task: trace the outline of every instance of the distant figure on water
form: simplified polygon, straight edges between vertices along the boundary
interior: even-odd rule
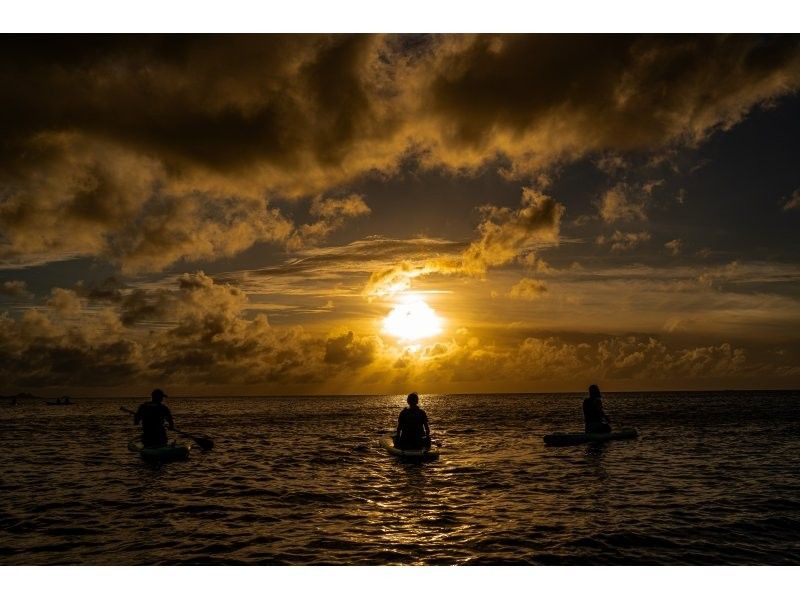
[[[430,430],[427,416],[424,410],[420,409],[418,405],[419,399],[417,393],[410,393],[407,398],[408,407],[404,408],[401,412],[399,416],[397,429],[394,438],[395,447],[404,450],[416,450],[424,448],[429,449],[431,445]]]
[[[583,401],[583,411],[585,422],[585,433],[611,433],[610,418],[605,414],[602,403],[602,397],[598,385],[592,384],[589,388],[589,397]]]
[[[167,445],[167,439],[165,423],[171,431],[175,429],[174,422],[170,410],[162,402],[167,395],[160,389],[154,389],[151,394],[151,401],[141,404],[134,417],[134,425],[142,424],[142,441],[145,448],[157,448]]]

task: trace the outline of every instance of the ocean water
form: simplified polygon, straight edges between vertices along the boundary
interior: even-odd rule
[[[422,395],[422,403],[443,453],[438,463],[402,464],[375,446],[380,437],[391,431],[405,399],[401,396],[168,399],[179,428],[212,436],[218,445],[209,453],[193,452],[190,461],[151,467],[126,448],[136,429],[119,406],[136,407],[136,400],[84,399],[69,407],[46,407],[40,400],[0,409],[0,564],[442,564],[800,564],[800,392],[718,392],[607,394],[604,402],[616,425],[640,428],[639,440],[556,448],[544,447],[541,438],[546,432],[582,430],[580,394],[498,395]]]

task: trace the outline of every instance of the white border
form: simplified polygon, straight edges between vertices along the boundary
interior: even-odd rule
[[[165,597],[226,598],[321,596],[325,598],[406,598],[418,594],[426,598],[504,598],[542,596],[573,598],[607,594],[620,598],[676,598],[700,596],[724,596],[732,598],[785,594],[786,589],[796,585],[797,569],[793,567],[420,567],[62,567],[43,569],[31,567],[5,567],[3,571],[4,589],[12,596],[23,598],[53,594],[66,598],[140,598],[144,594],[154,592]]]
[[[497,31],[502,32],[701,32],[784,31],[798,25],[798,4],[776,0],[713,2],[686,0],[656,3],[639,0],[566,0],[545,2],[501,0],[464,0],[445,2],[433,0],[328,0],[274,2],[143,0],[128,3],[93,0],[30,0],[24,4],[4,5],[1,29],[5,32],[369,32],[373,31],[412,32],[430,31],[449,32]],[[52,594],[68,598],[141,598],[143,593],[199,598],[245,598],[251,596],[296,596],[408,598],[410,592],[438,598],[447,596],[492,598],[549,594],[560,598],[612,593],[617,598],[674,598],[678,595],[724,595],[729,598],[776,594],[796,584],[796,568],[709,567],[523,568],[490,567],[457,568],[344,567],[340,568],[209,568],[57,567],[44,570],[34,567],[3,567],[3,586],[8,595],[24,598]]]
[[[642,0],[370,0],[152,0],[126,1],[90,0],[29,0],[16,3],[4,2],[0,31],[8,32],[337,32],[746,32],[790,32],[797,29],[798,4],[783,0],[760,0],[756,3],[739,0],[664,0],[657,2]]]

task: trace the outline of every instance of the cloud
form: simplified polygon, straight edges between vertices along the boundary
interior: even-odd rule
[[[767,41],[751,37],[670,36],[462,36],[445,38],[426,70],[420,94],[438,118],[443,158],[457,163],[470,154],[478,162],[481,154],[501,153],[512,158],[512,171],[528,170],[560,158],[600,151],[623,151],[667,146],[677,142],[699,142],[715,129],[733,126],[754,106],[782,94],[797,85],[797,41],[790,38],[772,38]]]
[[[90,301],[109,306],[102,310],[79,310],[85,300],[74,290],[54,289],[48,302],[49,310],[27,309],[18,319],[0,313],[0,380],[21,387],[128,387],[132,384],[160,384],[194,388],[213,387],[254,387],[279,389],[284,385],[300,385],[312,389],[337,380],[352,381],[355,373],[371,364],[382,346],[378,337],[358,335],[351,331],[328,337],[311,335],[298,326],[272,327],[264,314],[247,317],[247,296],[237,288],[227,283],[217,283],[203,272],[180,275],[169,289],[121,289],[122,299],[109,302],[106,297],[96,297]]]
[[[32,297],[32,294],[28,291],[26,282],[18,280],[11,280],[9,281],[4,281],[0,287],[0,294],[18,298],[27,298]]]
[[[601,171],[611,175],[615,174],[626,169],[630,168],[630,163],[621,155],[614,153],[607,153],[602,155],[594,162],[596,167]]]
[[[640,379],[653,378],[678,377],[697,379],[701,378],[729,376],[741,371],[746,361],[744,349],[732,347],[729,343],[723,343],[717,346],[705,346],[670,350],[660,341],[651,337],[645,338],[630,336],[610,339],[599,343],[597,349],[600,369],[606,379],[623,378],[636,378]]]
[[[120,320],[126,327],[145,322],[172,321],[181,320],[188,324],[211,313],[218,317],[229,318],[243,309],[247,301],[245,293],[231,284],[218,284],[210,277],[200,271],[194,274],[186,273],[177,278],[177,289],[157,289],[150,291],[143,289],[134,289],[123,297],[119,305]]]
[[[60,288],[54,288],[51,292],[51,297],[47,302],[47,306],[54,310],[60,317],[73,317],[79,314],[82,308],[82,303],[77,293],[73,290]]]
[[[543,282],[528,278],[523,278],[509,290],[508,297],[515,299],[520,299],[529,301],[537,299],[543,294],[547,292],[547,287]]]
[[[86,298],[90,301],[113,303],[118,303],[122,301],[123,297],[123,291],[129,287],[113,276],[111,276],[98,283],[93,282],[87,285],[81,280],[75,285],[74,290],[81,296]]]
[[[797,209],[800,209],[800,189],[796,189],[784,204],[782,209],[785,211]]]
[[[394,376],[395,381],[423,385],[466,384],[465,388],[490,387],[498,383],[520,388],[539,388],[553,384],[571,388],[592,382],[600,383],[629,381],[638,386],[644,381],[654,382],[680,380],[684,383],[716,379],[732,379],[756,375],[763,371],[764,364],[749,363],[744,349],[725,343],[708,345],[670,346],[657,338],[647,335],[606,336],[598,340],[570,342],[558,336],[529,336],[514,344],[485,343],[476,335],[462,328],[452,339],[438,342],[416,352],[403,352],[384,372],[385,377]]]
[[[660,186],[664,184],[664,179],[659,179],[657,180],[650,180],[642,183],[641,187],[643,192],[648,196],[652,195],[653,191]]]
[[[522,192],[521,208],[515,210],[493,206],[486,206],[482,209],[483,219],[478,228],[479,238],[471,243],[463,255],[464,269],[469,272],[483,273],[490,267],[502,265],[511,262],[523,253],[543,245],[558,243],[561,218],[565,211],[564,206],[542,192],[525,187]]]
[[[670,253],[674,256],[679,255],[681,251],[683,243],[681,239],[673,239],[669,241],[664,245]]]
[[[18,321],[5,314],[0,315],[0,377],[6,385],[19,387],[45,388],[54,385],[118,386],[132,383],[141,372],[143,357],[140,344],[132,340],[116,337],[109,338],[103,334],[103,330],[94,330],[76,326],[67,326],[62,318],[53,320],[40,311],[28,309]]]
[[[108,301],[101,296],[89,301],[89,307],[104,305],[102,310],[84,309],[67,319],[55,309],[28,309],[16,317],[0,314],[0,377],[6,385],[21,388],[107,387],[129,392],[130,387],[155,384],[202,392],[218,388],[246,392],[354,392],[369,387],[383,393],[397,385],[452,388],[539,388],[548,385],[573,388],[579,380],[626,382],[639,386],[645,381],[684,384],[696,381],[761,379],[765,374],[779,378],[796,376],[796,370],[749,357],[749,351],[731,342],[690,342],[672,334],[665,340],[649,334],[581,334],[585,339],[553,334],[497,334],[495,329],[489,339],[463,328],[412,351],[388,339],[343,328],[330,333],[306,331],[297,326],[273,326],[264,315],[247,316],[249,302],[239,289],[199,273],[180,275],[167,289],[121,289],[123,297],[138,296],[138,305],[150,306],[148,327],[141,326],[146,315],[136,316],[125,326],[122,317],[135,311],[123,301]],[[74,304],[79,294],[56,288],[50,295]],[[730,276],[747,277],[745,266]]]
[[[380,339],[376,337],[357,338],[351,330],[343,334],[329,338],[326,342],[324,361],[329,364],[354,367],[361,367],[371,364],[375,359],[376,353],[381,346]]]
[[[530,272],[536,272],[544,274],[553,272],[553,269],[545,260],[531,252],[523,255],[518,258],[518,261],[524,268]]]
[[[605,192],[602,197],[598,206],[599,216],[607,223],[613,223],[619,221],[647,220],[645,209],[645,202],[643,198],[636,200],[632,200],[630,196],[635,190],[626,184],[619,184]]]
[[[622,232],[617,230],[610,236],[601,235],[596,239],[597,245],[610,244],[612,251],[629,251],[650,239],[650,235],[647,231],[637,232]]]
[[[0,64],[0,119],[4,134],[0,152],[0,260],[9,265],[39,263],[77,255],[99,256],[132,273],[159,270],[180,261],[232,256],[260,241],[296,247],[297,227],[275,208],[273,199],[324,196],[370,173],[391,176],[411,164],[467,175],[500,158],[507,176],[528,179],[554,165],[588,156],[663,149],[702,142],[715,131],[732,127],[757,106],[767,106],[798,88],[800,57],[797,39],[791,36],[581,36],[515,35],[376,36],[359,35],[169,36],[126,36],[5,37],[0,43],[3,55],[16,57]],[[315,240],[328,229],[322,216]]]
[[[66,134],[38,134],[34,154],[41,152],[47,157],[39,172],[31,172],[28,184],[12,183],[6,186],[9,192],[0,204],[0,233],[7,240],[0,252],[0,259],[10,263],[59,258],[64,255],[99,255],[120,266],[125,273],[159,270],[188,257],[198,259],[231,256],[259,241],[286,242],[294,226],[262,198],[219,195],[212,191],[169,193],[165,188],[168,176],[162,165],[152,159],[102,141],[88,141]]]
[[[371,211],[361,195],[354,194],[343,198],[325,198],[317,197],[313,199],[310,210],[310,214],[318,219],[314,223],[301,225],[289,243],[290,248],[296,249],[309,245],[315,245],[323,241],[329,234],[343,225],[346,219],[368,215]]]
[[[533,252],[541,247],[558,244],[561,218],[565,211],[564,206],[540,191],[523,187],[521,205],[518,209],[488,205],[481,208],[482,219],[477,228],[476,237],[459,257],[429,259],[419,262],[404,261],[371,275],[365,290],[366,296],[382,296],[407,290],[415,278],[436,273],[481,276],[491,267],[497,267],[521,258],[528,265],[535,259]]]

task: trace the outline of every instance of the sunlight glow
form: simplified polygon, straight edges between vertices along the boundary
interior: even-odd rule
[[[416,297],[408,297],[396,304],[392,310],[383,321],[383,330],[388,333],[402,340],[415,340],[430,337],[441,333],[442,329],[441,320],[430,306],[422,300]]]

